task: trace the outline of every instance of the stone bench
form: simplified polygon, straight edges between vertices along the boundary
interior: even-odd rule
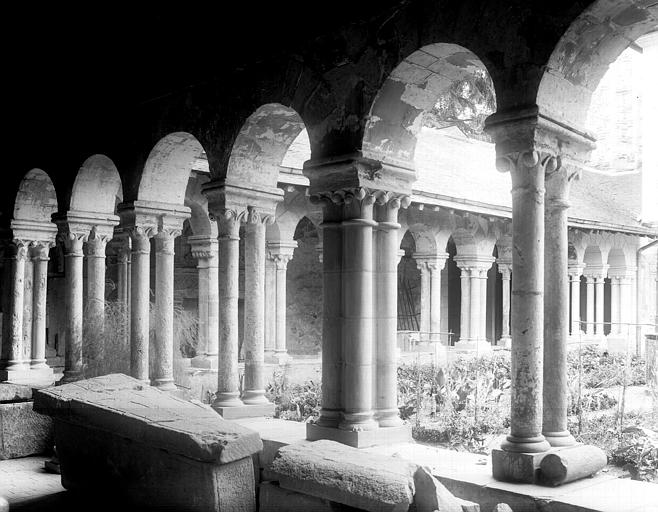
[[[33,411],[32,388],[26,385],[7,383],[0,383],[0,460],[17,458],[46,453],[52,449],[52,422],[50,418]]]
[[[373,512],[401,512],[411,510],[418,512],[450,512],[479,511],[478,505],[456,498],[423,467],[402,459],[367,452],[328,440],[323,440],[310,443],[292,444],[281,448],[265,474],[270,481],[260,485],[260,512],[278,511],[281,503],[286,503],[286,510],[310,510],[327,511],[339,509],[335,504]]]
[[[211,409],[162,392],[126,375],[113,374],[46,389],[35,392],[34,409],[54,418],[56,444],[64,487],[73,490],[119,493],[135,505],[176,510],[255,511],[255,486],[252,456],[262,449],[262,442],[256,432],[224,419]]]

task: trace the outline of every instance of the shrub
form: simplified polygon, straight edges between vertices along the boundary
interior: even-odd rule
[[[302,384],[289,384],[285,371],[275,371],[272,381],[266,388],[266,397],[275,404],[275,417],[278,418],[302,422],[319,416],[322,395],[320,383],[312,381],[307,381]]]

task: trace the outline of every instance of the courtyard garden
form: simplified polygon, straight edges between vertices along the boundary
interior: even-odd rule
[[[609,464],[605,471],[624,477],[658,483],[658,398],[655,386],[648,385],[646,363],[643,358],[603,352],[592,346],[585,345],[570,352],[568,361],[569,405],[569,430],[578,441],[598,446],[608,454]],[[462,356],[443,366],[419,357],[400,364],[398,368],[398,401],[401,417],[412,425],[414,439],[418,442],[486,455],[508,430],[510,423],[510,351],[500,350],[480,357]],[[321,405],[321,382],[309,381],[302,384],[289,383],[284,372],[276,372],[268,389],[269,398],[277,404],[276,415],[284,419],[305,421],[318,416]]]

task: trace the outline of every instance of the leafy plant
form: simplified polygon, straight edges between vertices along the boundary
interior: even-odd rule
[[[624,429],[622,435],[621,446],[612,451],[611,458],[611,462],[628,470],[634,480],[651,481],[658,481],[658,433],[652,430],[638,426],[632,426]]]
[[[320,384],[311,380],[300,384],[289,384],[285,371],[274,371],[272,382],[266,387],[266,397],[275,404],[275,417],[290,420],[304,422],[311,418],[318,418],[320,410],[322,393]]]

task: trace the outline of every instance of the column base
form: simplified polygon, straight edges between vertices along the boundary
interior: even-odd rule
[[[509,349],[511,348],[511,336],[503,336],[498,340],[497,345],[497,346],[502,348]]]
[[[494,449],[492,452],[492,466],[493,476],[496,480],[508,482],[536,484],[539,482],[539,468],[541,461],[547,454],[547,452],[535,453],[511,452],[500,449]]]
[[[561,432],[549,432],[543,433],[544,437],[551,447],[557,448],[558,447],[565,447],[572,446],[578,444],[574,437],[567,431]]]
[[[412,442],[412,430],[410,425],[403,425],[396,427],[383,427],[372,430],[356,431],[351,431],[334,428],[320,426],[315,423],[310,422],[306,424],[306,439],[310,441],[325,439],[334,441],[357,448],[364,448],[377,445]]]
[[[242,418],[257,417],[261,417],[266,416],[273,417],[275,412],[275,405],[269,402],[264,404],[258,404],[252,405],[246,404],[230,407],[215,406],[213,403],[212,408],[226,420],[230,420]]]
[[[83,375],[81,371],[73,371],[65,370],[62,378],[57,383],[57,385],[62,385],[83,380]]]
[[[55,380],[53,372],[51,368],[49,368],[38,370],[30,369],[29,367],[22,369],[4,369],[0,370],[0,382],[7,382],[17,384],[43,384],[48,383],[52,384]]]
[[[178,389],[174,383],[173,379],[154,379],[151,385],[161,391],[170,392],[177,391]]]
[[[218,355],[203,355],[192,358],[191,363],[191,367],[195,368],[206,369],[217,370],[218,366]]]

